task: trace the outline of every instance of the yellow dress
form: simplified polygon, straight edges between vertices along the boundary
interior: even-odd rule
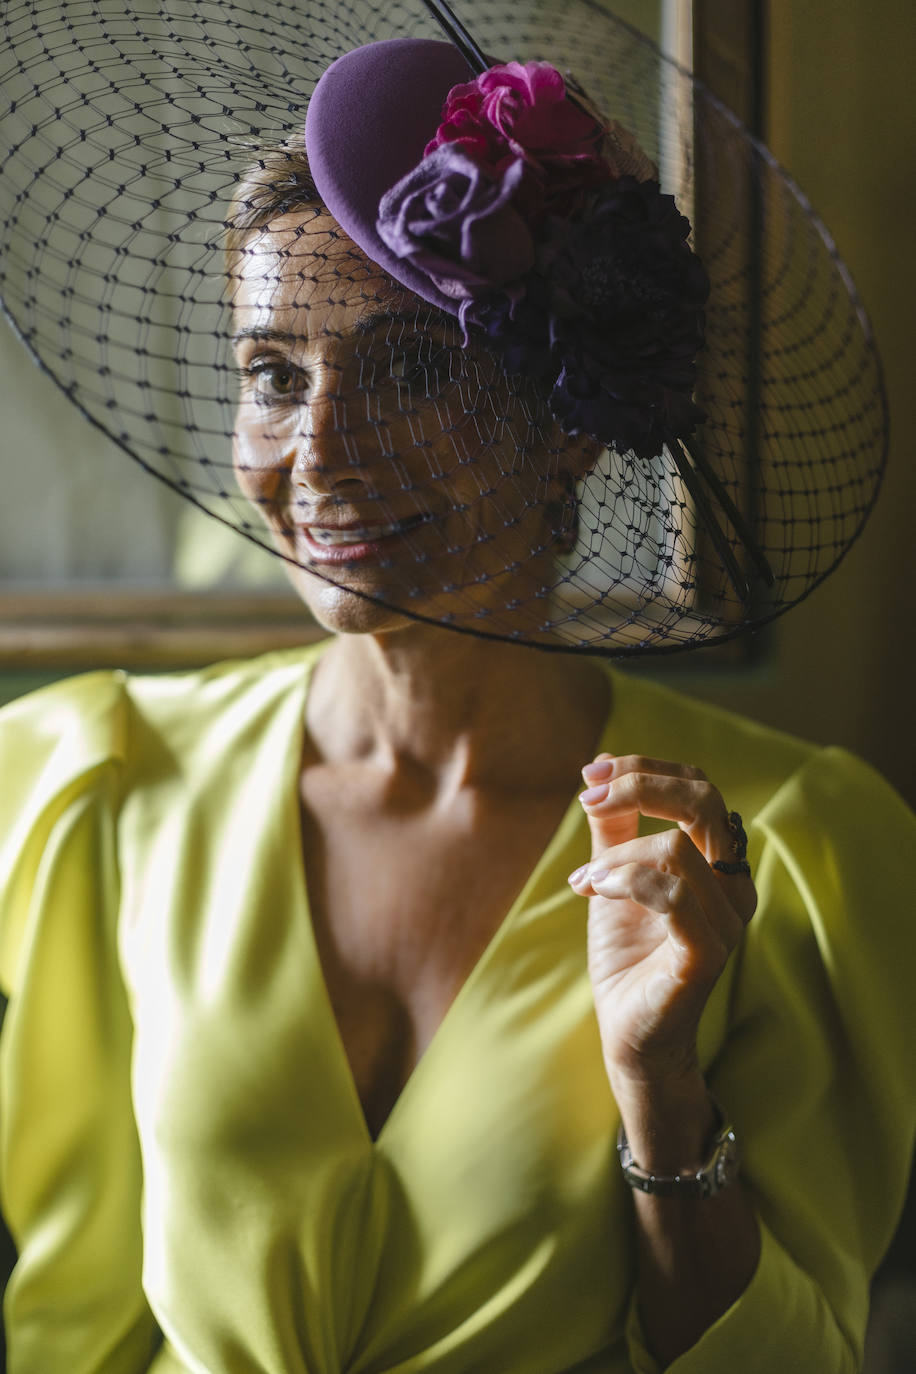
[[[145,678],[102,672],[56,685],[10,706],[0,716],[0,980],[11,999],[0,1043],[0,1200],[21,1254],[6,1295],[10,1374],[629,1374],[656,1374],[633,1310],[632,1202],[615,1161],[616,1112],[603,1071],[585,964],[585,904],[569,892],[565,876],[589,856],[587,832],[571,779],[570,811],[454,1003],[375,1143],[369,1138],[327,996],[310,923],[301,855],[297,784],[305,691],[319,648],[184,675]],[[671,1368],[672,1374],[856,1374],[871,1270],[888,1242],[901,1203],[914,1126],[916,1023],[912,897],[916,826],[900,799],[871,769],[840,751],[814,748],[614,672],[614,703],[603,747],[700,764],[748,823],[761,908],[712,998],[702,1028],[702,1060],[739,1133],[765,1240],[758,1270],[744,1296]]]

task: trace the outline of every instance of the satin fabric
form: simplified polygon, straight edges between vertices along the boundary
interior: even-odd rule
[[[453,1374],[494,1370],[523,1374],[658,1374],[635,1313],[632,1207],[614,1156],[617,1114],[604,1076],[585,963],[585,907],[564,881],[590,851],[572,777],[569,808],[547,849],[452,1006],[375,1142],[369,1136],[327,995],[310,920],[301,852],[297,781],[306,693],[321,647],[190,674],[142,679],[105,672],[59,684],[14,704],[0,715],[0,983],[12,998],[0,1043],[0,1198],[21,1255],[5,1299],[11,1374]],[[916,824],[898,796],[864,764],[837,750],[819,750],[613,671],[613,703],[601,747],[700,764],[746,821],[761,904],[743,945],[717,986],[701,1028],[702,1063],[737,1127],[765,1241],[758,1271],[746,1293],[671,1371],[678,1374],[806,1368],[836,1374],[858,1370],[870,1272],[885,1247],[901,1204],[914,1127],[913,923],[908,917]]]

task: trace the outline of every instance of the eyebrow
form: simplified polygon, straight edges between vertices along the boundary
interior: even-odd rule
[[[354,332],[362,334],[372,331],[381,325],[394,323],[416,326],[416,315],[395,311],[377,311],[368,313],[359,317],[356,322]]]
[[[268,341],[290,343],[300,341],[300,336],[293,335],[285,332],[266,328],[250,328],[233,333],[230,342],[234,345],[249,339],[257,341]]]
[[[416,327],[416,314],[394,311],[374,311],[358,317],[352,330],[342,333],[329,333],[329,337],[333,337],[341,339],[370,333],[382,325],[400,324]],[[263,327],[255,327],[236,332],[231,337],[231,343],[235,345],[245,340],[264,341],[292,344],[303,342],[305,336]],[[445,321],[432,317],[427,327],[442,327]]]

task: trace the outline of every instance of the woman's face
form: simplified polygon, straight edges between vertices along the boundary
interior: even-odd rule
[[[326,215],[308,211],[286,215],[251,236],[237,261],[233,291],[235,350],[242,383],[234,437],[234,460],[241,489],[261,513],[288,565],[294,585],[320,623],[340,632],[382,631],[406,623],[399,606],[441,622],[445,617],[505,635],[540,622],[564,498],[570,489],[556,473],[571,470],[571,442],[557,431],[552,452],[530,403],[513,394],[498,365],[485,351],[462,346],[460,325],[406,292],[397,291]]]

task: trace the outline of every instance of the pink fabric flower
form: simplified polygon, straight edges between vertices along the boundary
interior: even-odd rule
[[[559,71],[545,62],[512,62],[489,69],[473,82],[455,86],[447,97],[441,125],[425,150],[427,155],[445,144],[458,144],[468,155],[495,176],[517,159],[524,161],[526,171],[515,203],[526,217],[537,221],[544,213],[574,214],[585,191],[606,181],[615,173],[600,151],[604,130],[599,122],[567,97],[565,82]]]

